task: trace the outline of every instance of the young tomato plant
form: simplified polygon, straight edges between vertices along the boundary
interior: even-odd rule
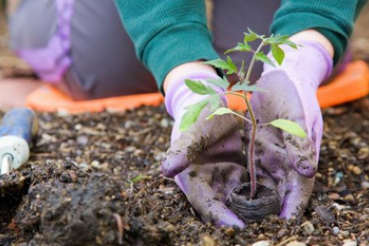
[[[256,61],[266,63],[272,66],[276,66],[272,60],[261,51],[263,47],[270,46],[272,55],[277,63],[281,65],[284,59],[285,55],[284,51],[280,47],[280,45],[287,45],[293,48],[297,49],[297,45],[289,40],[288,36],[274,35],[267,37],[263,35],[259,35],[249,29],[244,35],[244,40],[235,47],[226,51],[225,54],[236,52],[250,52],[253,54],[249,65],[246,70],[244,61],[239,69],[228,55],[227,60],[218,59],[205,62],[205,63],[226,71],[226,74],[237,74],[239,81],[232,86],[225,77],[217,79],[211,79],[205,80],[210,84],[221,87],[227,91],[223,93],[219,93],[214,90],[210,86],[204,85],[201,81],[185,80],[186,85],[195,93],[202,95],[210,95],[207,98],[187,108],[187,111],[182,119],[180,130],[185,131],[196,121],[202,110],[208,105],[210,105],[210,115],[205,119],[209,120],[217,115],[232,114],[243,119],[252,125],[248,151],[248,168],[250,176],[250,194],[251,198],[255,198],[257,184],[254,158],[255,148],[255,142],[258,123],[255,116],[254,111],[247,96],[247,92],[267,92],[256,86],[256,84],[250,85],[250,76]],[[231,94],[243,98],[248,110],[250,119],[228,108],[223,107],[219,107],[221,94]],[[268,123],[262,125],[269,125],[280,129],[303,138],[307,136],[304,130],[295,122],[284,119],[276,119]],[[253,50],[249,44],[251,42],[259,42],[257,49]]]

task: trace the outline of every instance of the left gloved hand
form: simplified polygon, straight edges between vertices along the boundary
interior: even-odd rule
[[[165,102],[169,114],[174,118],[175,122],[172,130],[171,145],[166,158],[162,164],[162,170],[164,174],[169,177],[175,177],[175,182],[184,193],[193,207],[200,215],[205,222],[211,222],[217,225],[222,225],[243,227],[244,223],[225,205],[226,201],[233,189],[246,181],[247,177],[245,168],[242,165],[245,159],[242,150],[242,145],[238,121],[231,115],[216,116],[218,118],[211,120],[205,120],[211,113],[208,107],[204,108],[194,125],[182,133],[179,129],[180,124],[187,107],[208,97],[196,94],[189,89],[184,83],[184,79],[201,80],[205,85],[210,86],[215,90],[223,93],[223,89],[208,84],[204,79],[211,78],[218,78],[216,74],[212,74],[201,72],[184,75],[172,83],[166,92]],[[225,96],[221,96],[221,106],[226,107],[226,100]]]
[[[286,119],[296,122],[307,132],[307,138],[301,138],[275,128],[271,126],[259,126],[256,135],[255,160],[257,167],[258,180],[265,185],[277,189],[283,202],[280,216],[286,218],[299,215],[306,207],[314,186],[314,176],[317,170],[323,124],[322,117],[316,94],[319,84],[330,74],[332,67],[332,59],[323,46],[316,42],[301,42],[302,47],[297,50],[282,46],[285,52],[285,59],[280,67],[273,67],[269,65],[264,65],[264,71],[258,83],[259,87],[269,92],[255,92],[250,100],[259,124],[267,123],[277,119]],[[250,131],[251,127],[247,122],[245,130]]]

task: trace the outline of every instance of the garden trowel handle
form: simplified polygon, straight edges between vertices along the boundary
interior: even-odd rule
[[[17,169],[27,161],[29,157],[30,153],[30,147],[32,143],[33,137],[35,137],[37,133],[38,127],[38,123],[35,115],[33,111],[27,108],[17,108],[9,111],[4,115],[0,124],[0,161],[1,159],[0,173],[3,174],[10,172],[13,169]]]

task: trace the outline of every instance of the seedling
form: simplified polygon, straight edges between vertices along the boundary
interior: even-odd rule
[[[240,81],[232,86],[226,77],[218,79],[208,79],[207,82],[211,84],[225,89],[227,92],[220,93],[216,92],[212,87],[204,85],[201,81],[185,80],[186,85],[195,93],[202,95],[210,95],[205,99],[188,107],[186,112],[183,117],[180,127],[181,132],[187,130],[198,118],[202,110],[208,105],[210,105],[210,115],[205,119],[210,120],[217,115],[232,114],[244,120],[252,125],[250,135],[250,139],[248,151],[248,169],[250,177],[250,197],[254,198],[256,194],[257,188],[256,174],[254,157],[255,149],[255,142],[258,123],[255,116],[254,111],[247,96],[247,92],[267,92],[254,84],[250,84],[250,76],[256,60],[273,66],[277,66],[270,58],[261,51],[263,47],[270,46],[272,55],[279,66],[284,60],[285,55],[284,51],[280,48],[280,45],[287,45],[295,49],[298,48],[296,44],[288,40],[288,36],[274,35],[267,37],[257,34],[248,28],[248,32],[244,34],[244,40],[235,47],[226,51],[225,54],[236,52],[252,52],[253,56],[247,69],[245,69],[245,63],[243,60],[240,68],[238,68],[229,55],[226,60],[218,59],[205,62],[205,63],[226,71],[226,75],[236,74]],[[220,103],[220,96],[223,94],[229,94],[241,97],[246,105],[249,113],[249,118],[245,117],[229,108],[219,107]],[[263,127],[267,125],[278,128],[291,134],[304,138],[306,134],[302,128],[296,123],[292,121],[284,119],[276,119],[268,123],[262,123]],[[249,44],[251,42],[259,42],[257,49],[253,50]]]

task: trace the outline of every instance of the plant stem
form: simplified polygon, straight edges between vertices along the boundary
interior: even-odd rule
[[[250,137],[248,152],[248,168],[250,175],[250,198],[254,198],[256,194],[257,183],[256,178],[256,169],[254,160],[255,146],[256,132],[257,128],[257,124],[254,112],[250,103],[248,99],[247,98],[247,93],[248,92],[244,91],[244,100],[248,109],[250,117],[252,123],[252,127]],[[264,40],[262,40],[262,41],[254,53],[244,81],[243,80],[242,83],[246,83],[250,81],[249,80],[256,58],[256,54],[260,51],[264,44]]]
[[[226,91],[226,92],[220,94],[226,94],[238,96],[244,99],[245,100],[247,100],[247,95],[235,92]],[[238,114],[234,114],[246,121],[252,124],[252,121],[249,119]]]

